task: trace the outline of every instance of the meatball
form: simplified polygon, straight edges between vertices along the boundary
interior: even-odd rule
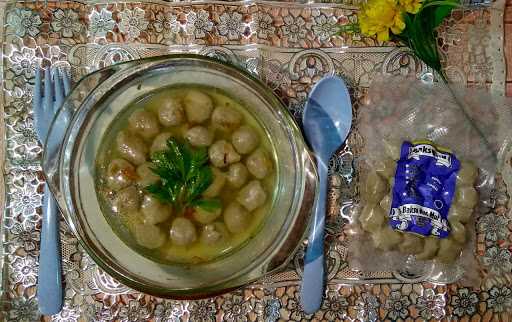
[[[386,220],[385,214],[383,210],[382,210],[380,206],[367,204],[363,209],[359,218],[360,223],[364,230],[370,232],[374,232],[380,229],[384,224]]]
[[[194,211],[192,216],[195,221],[202,224],[208,224],[214,221],[221,215],[223,209],[219,208],[211,211],[209,211],[200,207],[195,207]]]
[[[245,187],[241,189],[237,196],[236,200],[246,208],[247,210],[252,211],[257,208],[263,205],[266,201],[267,195],[263,188],[259,180],[253,180],[248,183]]]
[[[140,201],[138,190],[133,186],[129,186],[117,192],[113,205],[114,205],[114,211],[121,213],[126,213],[138,210]]]
[[[388,185],[385,180],[374,171],[367,172],[366,180],[364,180],[361,189],[361,199],[368,203],[372,203],[377,202],[383,199],[388,190]]]
[[[436,259],[443,263],[453,263],[459,256],[462,250],[462,246],[450,238],[444,238],[440,240],[440,244],[438,252],[436,256]]]
[[[418,254],[422,252],[423,248],[424,238],[411,234],[407,233],[404,233],[403,236],[402,241],[399,245],[399,249],[402,253],[409,254]]]
[[[227,181],[229,185],[235,188],[238,188],[244,185],[248,178],[249,173],[245,165],[241,163],[233,163],[235,164],[230,165],[228,170],[227,177]]]
[[[384,159],[378,162],[377,161],[375,167],[374,165],[374,170],[384,179],[386,180],[391,177],[395,175],[396,166],[396,162],[389,158],[384,158]]]
[[[143,216],[141,212],[137,210],[138,211],[132,211],[119,214],[122,219],[123,223],[126,223],[126,227],[134,234],[135,230],[135,226],[142,223],[142,220]]]
[[[243,154],[247,154],[253,151],[259,144],[260,140],[258,135],[255,130],[248,126],[242,126],[232,134],[231,140],[233,145],[238,153]]]
[[[137,223],[134,227],[134,233],[135,239],[139,245],[149,249],[154,249],[163,246],[166,241],[166,234],[162,230],[162,229],[154,225],[150,224],[143,224]]]
[[[137,175],[137,183],[142,186],[145,187],[158,182],[159,181],[159,177],[151,170],[151,163],[147,162],[146,162],[141,165],[137,167],[136,171]]]
[[[204,126],[194,126],[186,131],[184,136],[188,143],[195,147],[207,147],[211,145],[213,141],[214,137],[213,133]]]
[[[425,239],[423,250],[422,252],[416,255],[416,258],[420,260],[428,260],[433,258],[436,254],[439,247],[439,239],[436,237],[429,237]]]
[[[216,130],[218,129],[224,132],[230,132],[238,128],[243,118],[241,113],[234,109],[230,107],[224,106],[219,106],[214,109],[212,116],[212,124]]]
[[[473,212],[473,210],[472,209],[468,209],[455,205],[452,204],[449,211],[448,218],[458,221],[462,223],[467,223],[470,219]]]
[[[470,186],[462,186],[456,190],[454,201],[457,205],[464,208],[473,209],[477,203],[478,201],[478,194],[476,190],[472,187]]]
[[[155,137],[159,132],[159,125],[157,119],[154,114],[148,111],[144,110],[137,110],[129,117],[128,122],[129,129],[133,132],[138,134],[145,139],[149,139]]]
[[[239,154],[235,150],[231,144],[224,140],[217,141],[210,147],[208,152],[211,163],[215,166],[221,168],[226,166],[232,163],[239,162],[241,158]]]
[[[272,168],[272,163],[266,151],[262,149],[258,149],[246,158],[246,165],[249,172],[255,177],[259,179],[263,179],[265,177],[271,172]]]
[[[172,137],[172,134],[168,132],[164,132],[159,134],[159,135],[155,137],[150,148],[150,154],[152,155],[156,152],[165,150],[169,149],[167,143],[168,139]]]
[[[250,221],[249,212],[245,209],[237,202],[231,202],[226,208],[223,214],[224,221],[229,232],[233,233],[237,233],[241,232],[246,229]]]
[[[166,99],[162,106],[159,107],[157,111],[159,120],[162,125],[166,127],[176,126],[180,125],[185,122],[185,113],[181,102],[174,98]]]
[[[197,90],[191,90],[184,96],[183,102],[185,107],[185,111],[187,118],[190,123],[202,123],[209,119],[213,109],[213,102],[209,95]]]
[[[225,239],[229,234],[225,225],[219,222],[214,222],[216,223],[209,224],[202,227],[200,237],[200,241],[205,244],[209,245],[217,243]]]
[[[389,194],[386,194],[382,200],[381,200],[379,204],[382,209],[388,214],[390,212],[391,208],[391,202],[392,202],[391,198]]]
[[[212,198],[218,196],[223,187],[224,187],[226,180],[225,174],[223,173],[219,170],[215,168],[212,168],[213,176],[213,180],[209,187],[203,192],[203,196],[207,198]]]
[[[118,190],[126,187],[132,184],[132,183],[136,177],[135,170],[132,164],[127,161],[123,159],[113,159],[108,166],[106,172],[106,180],[107,184],[110,188],[114,190]]]
[[[390,191],[392,191],[394,186],[394,182],[395,182],[394,176],[393,176],[389,178],[388,181],[388,187]]]
[[[164,222],[170,218],[171,214],[171,208],[167,205],[163,204],[154,197],[149,195],[145,195],[141,204],[141,211],[144,217],[144,223],[149,224],[156,224]]]
[[[117,149],[122,157],[127,160],[136,165],[140,165],[146,161],[146,156],[148,151],[147,147],[144,142],[139,136],[125,131],[120,131],[116,138],[116,145]]]
[[[400,153],[401,145],[398,141],[392,141],[388,139],[384,139],[382,142],[386,155],[393,160],[397,161],[400,157]]]
[[[196,229],[193,223],[189,219],[182,217],[178,217],[173,220],[170,230],[170,238],[173,243],[177,245],[181,245],[183,246],[188,245],[194,242],[197,238]]]
[[[461,162],[460,168],[457,174],[457,183],[459,184],[472,186],[474,183],[478,175],[478,170],[472,163],[468,162]]]
[[[401,234],[391,229],[389,226],[385,225],[382,229],[378,230],[371,235],[373,242],[375,247],[383,250],[388,251],[395,247],[401,242],[402,238]]]
[[[463,224],[455,219],[449,217],[450,231],[451,238],[455,241],[461,244],[465,243],[466,239],[466,230]]]

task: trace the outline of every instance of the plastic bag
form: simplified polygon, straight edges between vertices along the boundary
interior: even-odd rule
[[[492,207],[491,191],[494,187],[494,176],[502,165],[505,153],[510,145],[508,124],[512,121],[510,100],[489,94],[482,90],[449,87],[442,83],[429,83],[414,79],[389,76],[375,78],[369,90],[369,104],[360,108],[358,121],[360,133],[365,143],[358,162],[359,174],[360,202],[354,209],[347,231],[349,238],[348,262],[352,269],[366,271],[399,271],[435,282],[452,282],[464,276],[469,284],[478,284],[479,276],[475,255],[475,222],[484,209]]]

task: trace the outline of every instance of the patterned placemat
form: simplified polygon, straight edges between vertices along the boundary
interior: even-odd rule
[[[440,285],[413,282],[418,276],[405,276],[397,272],[359,273],[348,270],[346,259],[346,240],[341,213],[357,199],[355,164],[362,143],[355,126],[346,149],[333,158],[330,165],[331,182],[327,231],[328,286],[322,310],[309,317],[300,308],[298,294],[304,248],[300,250],[286,269],[234,292],[214,298],[196,301],[163,300],[140,293],[123,286],[99,269],[84,252],[63,221],[61,227],[64,278],[66,285],[65,307],[60,314],[50,317],[39,317],[35,295],[35,285],[37,281],[41,194],[43,179],[39,164],[41,149],[34,132],[30,102],[36,66],[60,66],[70,70],[75,81],[93,70],[121,61],[174,52],[195,52],[231,62],[259,76],[280,95],[296,117],[300,118],[305,98],[312,85],[326,74],[339,74],[351,84],[355,115],[366,102],[366,89],[373,76],[378,73],[419,75],[427,69],[405,49],[356,34],[336,35],[336,25],[356,22],[358,0],[341,3],[308,3],[253,1],[236,2],[210,1],[195,2],[131,1],[107,4],[100,1],[34,2],[0,2],[3,62],[1,66],[2,88],[0,101],[4,111],[2,144],[5,197],[2,231],[4,257],[2,287],[5,319],[11,321],[149,321],[189,320],[194,321],[359,320],[363,321],[390,320],[422,321],[429,320],[506,321],[512,308],[511,270],[512,224],[509,213],[508,176],[498,177],[499,184],[495,196],[496,205],[479,221],[477,252],[484,274],[492,273],[481,288],[470,288],[460,284]],[[501,4],[496,2],[493,9],[462,10],[454,13],[441,28],[439,35],[444,67],[453,80],[473,86],[484,86],[499,94],[504,93],[503,30]]]

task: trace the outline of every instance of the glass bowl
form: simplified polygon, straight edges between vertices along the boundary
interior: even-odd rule
[[[248,283],[283,267],[300,245],[306,232],[317,186],[317,178],[315,168],[300,131],[293,119],[281,102],[264,84],[250,75],[234,67],[213,59],[196,55],[168,55],[119,64],[95,72],[80,81],[67,98],[54,120],[46,143],[43,159],[43,169],[67,223],[86,251],[101,268],[125,285],[140,291],[162,297],[179,298],[199,298],[221,293]],[[264,128],[269,135],[276,163],[276,194],[270,211],[265,219],[259,232],[244,244],[221,258],[200,264],[178,265],[160,263],[150,260],[130,247],[115,234],[101,211],[95,188],[96,159],[102,139],[117,117],[129,103],[159,88],[181,84],[212,86],[225,92],[239,100]]]

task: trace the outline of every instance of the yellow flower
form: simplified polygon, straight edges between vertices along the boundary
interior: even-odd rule
[[[403,17],[403,13],[402,9],[398,4],[398,0],[369,0],[368,3],[363,6],[358,16],[360,29],[363,34],[370,36],[377,35],[377,39],[380,41],[386,41],[390,39],[389,31],[397,35],[401,33],[406,26]]]
[[[422,5],[422,1],[424,0],[398,0],[399,3],[406,12],[414,14],[418,13]]]

